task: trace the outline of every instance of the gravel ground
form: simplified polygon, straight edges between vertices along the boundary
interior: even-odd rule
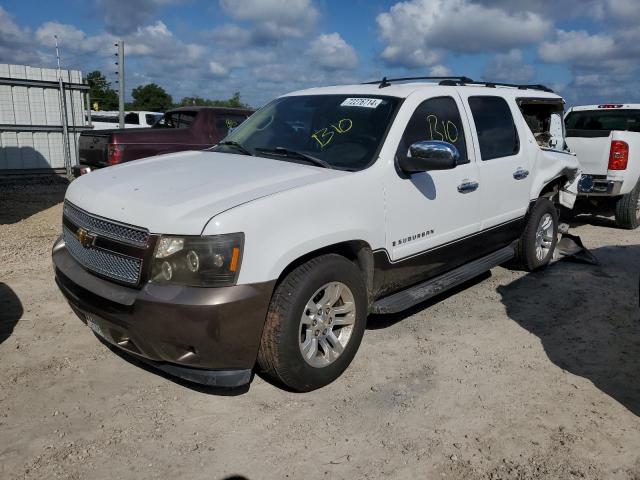
[[[500,268],[447,295],[398,316],[371,316],[359,353],[346,373],[329,387],[304,395],[280,390],[257,376],[247,391],[225,392],[203,389],[164,377],[108,349],[76,318],[55,287],[49,253],[59,229],[65,182],[50,180],[0,182],[0,478],[130,479],[157,478],[221,479],[236,475],[250,479],[299,478],[630,479],[640,479],[640,315],[638,307],[639,233],[615,229],[608,218],[578,217],[572,229],[601,261],[600,267],[561,261],[542,272],[529,275]]]

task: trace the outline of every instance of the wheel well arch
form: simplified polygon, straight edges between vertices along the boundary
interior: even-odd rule
[[[276,284],[277,285],[293,270],[304,263],[315,257],[326,254],[337,254],[342,256],[353,262],[362,272],[367,292],[368,304],[372,301],[373,296],[374,274],[374,265],[373,252],[370,245],[365,240],[350,240],[328,245],[309,252],[297,258],[288,264],[282,271],[278,277]]]
[[[550,181],[543,186],[537,198],[544,197],[548,197],[551,201],[558,194],[560,190],[569,180],[566,176],[562,175]]]

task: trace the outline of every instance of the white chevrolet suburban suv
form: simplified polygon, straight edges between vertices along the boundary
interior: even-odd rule
[[[578,169],[577,157],[565,151],[562,124],[563,100],[543,87],[485,84],[459,77],[432,82],[397,83],[393,81],[312,89],[281,96],[262,108],[210,151],[180,152],[103,169],[72,182],[65,196],[62,237],[55,243],[52,253],[57,283],[77,314],[99,337],[173,375],[209,385],[234,386],[249,383],[254,367],[292,390],[307,391],[329,384],[348,367],[360,344],[369,312],[385,313],[401,311],[503,263],[513,261],[530,270],[546,266],[554,252],[558,225],[557,202],[571,208],[576,196]]]
[[[565,118],[567,142],[570,149],[578,156],[583,172],[578,185],[579,198],[587,200],[596,206],[614,205],[616,225],[623,228],[634,229],[640,225],[640,104],[603,104],[599,105],[576,106],[568,110]]]

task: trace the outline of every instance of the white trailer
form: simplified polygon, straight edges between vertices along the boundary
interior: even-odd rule
[[[61,172],[77,163],[77,146],[80,132],[90,128],[85,118],[84,97],[88,87],[83,81],[81,72],[77,70],[61,70],[63,96],[61,96],[58,70],[54,69],[8,64],[0,64],[0,175],[12,174]],[[63,133],[66,128],[68,139],[66,143]]]

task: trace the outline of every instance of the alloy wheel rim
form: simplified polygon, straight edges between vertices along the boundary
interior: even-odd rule
[[[314,293],[307,303],[301,317],[299,332],[299,347],[304,360],[313,367],[318,368],[325,367],[335,362],[344,351],[351,338],[356,317],[356,308],[353,294],[347,286],[340,282],[331,282],[324,285]]]
[[[543,261],[550,252],[553,241],[554,228],[553,217],[547,212],[540,220],[536,233],[536,237],[535,246],[536,256],[539,261]]]

